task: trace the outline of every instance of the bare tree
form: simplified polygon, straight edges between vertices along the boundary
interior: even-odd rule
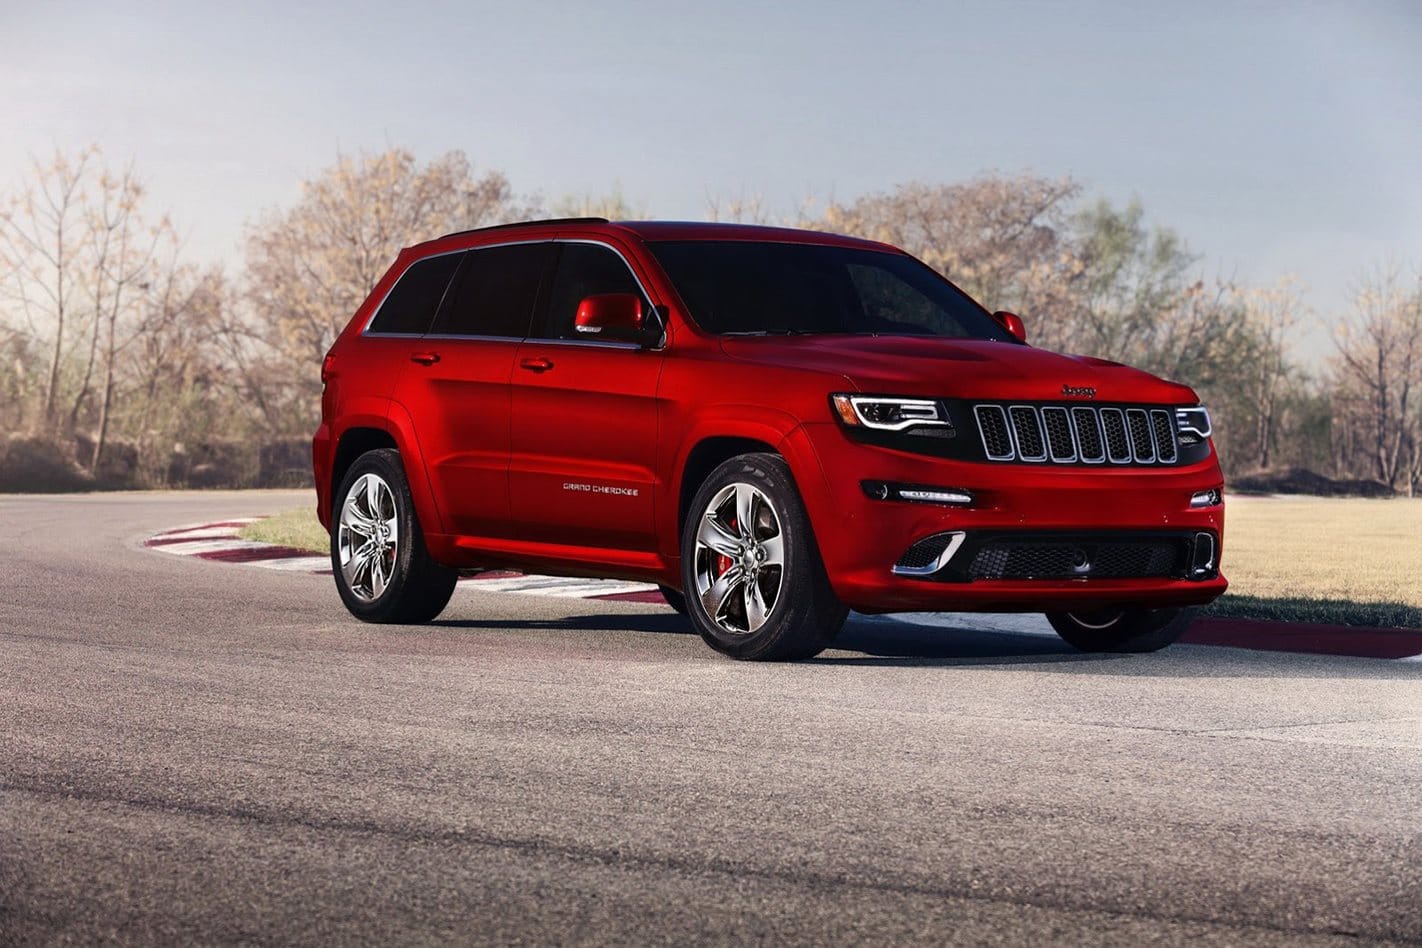
[[[1261,469],[1269,468],[1274,460],[1274,449],[1290,381],[1297,377],[1297,369],[1291,357],[1292,343],[1302,306],[1296,286],[1291,279],[1285,279],[1273,288],[1249,290],[1242,293],[1244,315],[1249,333],[1249,355],[1238,378],[1238,387],[1247,411],[1253,416],[1252,449],[1254,465]]]
[[[1081,187],[1069,179],[986,176],[962,184],[940,185],[912,182],[885,193],[867,195],[848,204],[830,203],[816,224],[828,230],[856,235],[900,246],[929,264],[991,308],[1015,309],[1037,317],[1033,333],[1051,342],[1059,336],[1055,322],[1068,318],[1069,288],[1077,273],[1070,251],[1068,227],[1071,202],[1078,197]]]
[[[76,260],[89,249],[90,237],[84,217],[85,189],[90,181],[91,166],[98,161],[98,149],[90,146],[72,159],[57,151],[47,164],[32,160],[32,180],[0,209],[0,270],[4,270],[3,300],[20,312],[29,336],[40,339],[52,335],[38,421],[52,428],[56,424],[62,365],[73,328],[76,286],[80,276]]]
[[[1352,315],[1335,330],[1336,355],[1333,366],[1338,402],[1344,407],[1346,422],[1355,432],[1378,480],[1397,487],[1400,476],[1405,475],[1405,488],[1413,491],[1418,479],[1419,442],[1422,438],[1422,414],[1419,410],[1418,393],[1422,388],[1422,279],[1406,285],[1395,267],[1388,267],[1367,277],[1356,295]]]
[[[519,219],[531,213],[534,204],[516,199],[505,176],[495,171],[477,175],[463,152],[450,152],[422,166],[408,151],[395,150],[342,158],[303,186],[302,198],[294,207],[264,216],[249,228],[243,313],[228,318],[227,353],[247,383],[246,390],[271,430],[304,431],[309,425],[320,389],[315,367],[357,307],[403,247],[453,231]]]

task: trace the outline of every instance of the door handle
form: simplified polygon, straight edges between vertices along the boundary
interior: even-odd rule
[[[552,369],[555,365],[550,359],[539,357],[537,358],[525,358],[520,361],[520,367],[532,371],[540,373]]]
[[[411,361],[427,366],[432,365],[440,361],[440,357],[438,353],[434,352],[415,352],[410,357]]]

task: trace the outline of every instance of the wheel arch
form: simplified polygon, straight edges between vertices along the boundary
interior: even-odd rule
[[[332,464],[330,479],[330,493],[332,506],[336,501],[336,493],[351,467],[360,456],[370,451],[385,448],[399,450],[399,445],[389,431],[382,428],[363,425],[349,428],[343,432],[338,440]]]

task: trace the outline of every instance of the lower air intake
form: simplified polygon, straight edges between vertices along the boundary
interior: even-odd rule
[[[1174,539],[1053,541],[1024,539],[990,541],[979,548],[968,568],[969,579],[1061,579],[1084,578],[1138,578],[1180,576],[1185,572],[1190,549],[1187,543]]]

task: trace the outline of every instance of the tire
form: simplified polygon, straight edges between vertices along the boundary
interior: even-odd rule
[[[1047,618],[1060,637],[1069,644],[1083,652],[1140,653],[1157,651],[1173,643],[1185,632],[1196,614],[1194,609],[1167,608],[1163,609],[1106,609],[1080,613],[1047,613]]]
[[[682,534],[682,571],[688,617],[709,646],[737,659],[772,661],[810,658],[828,646],[845,621],[848,612],[831,590],[806,512],[786,463],[775,454],[757,453],[736,457],[718,466],[701,485],[692,500]],[[741,515],[749,509],[752,528],[742,531]]]
[[[331,560],[337,588],[346,607],[356,617],[366,622],[412,624],[429,622],[441,613],[451,598],[459,574],[433,561],[427,552],[399,453],[392,449],[379,449],[362,454],[349,469],[332,502]],[[377,550],[363,567],[357,552],[373,543]]]
[[[688,609],[685,595],[681,592],[671,587],[663,585],[659,585],[659,590],[668,605],[675,611],[683,616],[688,616]]]

